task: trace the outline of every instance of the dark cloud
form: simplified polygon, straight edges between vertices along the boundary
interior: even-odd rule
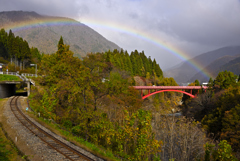
[[[53,0],[40,0],[42,1],[36,0],[1,0],[0,11],[19,10],[28,11],[34,11],[41,14],[57,16],[75,17],[79,10],[78,6],[74,5],[74,0],[63,1]]]
[[[180,40],[202,44],[208,45],[221,46],[235,44],[240,41],[240,7],[239,2],[234,0],[224,1],[219,1],[212,1],[209,3],[205,1],[201,3],[197,3],[191,6],[185,7],[184,8],[184,4],[178,8],[171,12],[167,16],[167,23],[161,21],[158,25],[160,30],[164,31]]]

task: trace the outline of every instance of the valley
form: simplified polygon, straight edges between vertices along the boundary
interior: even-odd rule
[[[0,32],[0,61],[3,65],[2,72],[10,72],[29,73],[28,77],[35,81],[34,86],[30,86],[31,93],[29,97],[24,97],[25,101],[24,106],[31,107],[30,112],[23,108],[27,114],[63,137],[93,154],[104,160],[142,160],[161,161],[177,160],[181,161],[192,160],[208,161],[225,159],[226,160],[240,160],[240,153],[238,133],[239,129],[240,79],[238,73],[240,46],[229,46],[199,55],[165,72],[161,68],[156,59],[146,55],[144,51],[135,50],[130,52],[120,48],[83,24],[76,22],[72,19],[47,16],[43,16],[33,12],[14,11],[12,12],[1,12],[0,17],[3,27]],[[51,152],[52,149],[45,153],[46,149],[45,145],[36,146],[42,153],[33,152],[34,146],[30,144],[26,151],[22,150],[22,159],[31,160],[37,160],[41,158],[45,160],[50,160],[56,155],[59,160],[67,159],[57,153]],[[2,128],[5,132],[10,125],[7,120],[12,120],[10,106],[14,107],[12,98],[5,98],[3,105],[7,112],[1,118]],[[21,146],[21,139],[16,142],[15,132],[11,131],[12,142],[17,146]],[[1,153],[6,161],[12,159],[7,156],[8,152],[0,148]],[[31,24],[29,29],[17,28],[9,29],[21,23],[25,27]],[[23,85],[16,85],[17,90],[25,89]],[[199,69],[193,68],[193,62],[197,62]],[[0,74],[0,79],[6,79],[4,74]],[[27,132],[25,139],[32,137]],[[13,128],[19,128],[17,121]],[[37,135],[43,134],[33,134],[33,141]],[[203,87],[202,82],[209,82]],[[189,83],[185,86],[181,86],[182,83]],[[29,76],[34,73],[37,77]],[[174,115],[174,113],[181,113],[181,115]],[[160,92],[159,89],[167,91]],[[7,144],[2,147],[11,145]]]

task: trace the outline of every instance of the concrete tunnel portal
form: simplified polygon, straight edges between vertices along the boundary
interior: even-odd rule
[[[27,83],[27,89],[26,93],[28,93],[25,95],[29,96],[30,92],[30,82],[22,81],[1,81],[0,84],[0,98],[4,98],[9,97],[16,95],[17,95],[16,90],[16,85],[19,84],[23,83]]]

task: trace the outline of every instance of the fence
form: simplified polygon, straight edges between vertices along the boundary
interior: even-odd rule
[[[37,75],[36,74],[22,73],[20,76],[18,72],[0,72],[0,74],[10,75],[14,75],[17,76],[24,81],[30,81],[35,87],[35,81],[34,81],[31,79],[26,78],[26,76],[33,77],[37,77]]]
[[[32,77],[37,77],[37,74],[24,73],[20,74],[24,76],[27,77],[25,76]]]

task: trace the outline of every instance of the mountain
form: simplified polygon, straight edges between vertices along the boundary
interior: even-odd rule
[[[56,52],[57,48],[57,43],[62,35],[65,44],[70,45],[70,49],[74,52],[75,56],[81,57],[86,55],[88,53],[103,52],[116,49],[120,50],[120,47],[108,40],[98,33],[89,27],[75,20],[69,18],[48,16],[41,15],[35,12],[17,11],[10,11],[6,12],[0,12],[0,28],[7,30],[11,29],[15,35],[15,36],[19,36],[28,41],[30,47],[37,47],[41,52],[48,53],[52,53]]]
[[[240,57],[239,53],[238,55],[232,56],[227,55],[219,58],[214,61],[211,63],[206,67],[202,70],[193,76],[190,80],[190,82],[192,82],[197,79],[202,82],[208,82],[209,79],[203,76],[205,75],[201,74],[204,72],[202,71],[208,71],[208,72],[211,76],[215,78],[221,70],[222,71],[226,70],[228,71],[235,70],[230,68],[232,64],[230,63],[232,60],[239,59]],[[238,72],[236,71],[233,73],[238,74],[240,74],[239,71],[240,71],[239,69]]]
[[[236,58],[223,65],[220,67],[220,71],[221,71],[225,70],[230,71],[237,75],[240,75],[240,54],[239,57]]]
[[[205,53],[199,55],[195,57],[184,62],[180,67],[171,69],[164,72],[164,76],[167,77],[173,77],[176,81],[179,84],[188,82],[192,82],[192,79],[198,72],[203,71],[200,73],[204,73],[208,72],[208,68],[206,68],[206,67],[212,63],[216,60],[222,57],[227,55],[230,56],[234,56],[238,54],[240,54],[240,46],[231,46],[229,47],[225,47],[215,50]],[[209,78],[204,75],[204,79],[209,80]],[[194,65],[192,64],[199,64],[198,68]],[[220,64],[223,65],[224,63]],[[207,69],[205,70],[204,70],[205,68]]]

